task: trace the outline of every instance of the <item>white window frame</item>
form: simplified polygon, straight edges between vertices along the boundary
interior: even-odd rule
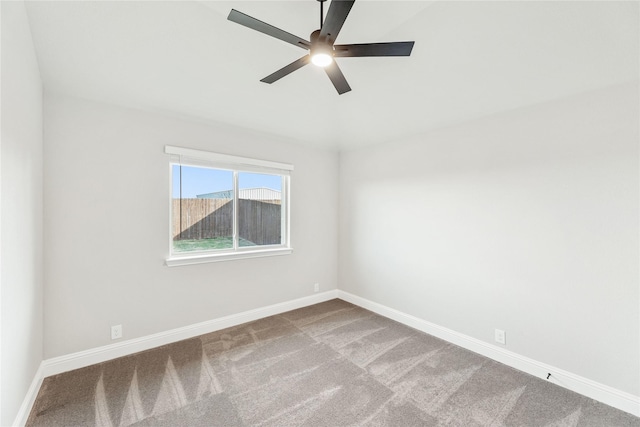
[[[292,253],[290,242],[290,177],[294,165],[284,163],[234,156],[205,151],[166,145],[165,153],[171,155],[169,166],[169,219],[169,257],[164,261],[168,267],[232,260],[272,256],[285,255]],[[233,171],[234,179],[234,191],[233,210],[234,214],[233,229],[233,248],[208,251],[200,251],[173,253],[172,208],[172,189],[173,177],[172,166],[176,164],[188,166],[205,167]],[[238,217],[238,211],[237,206],[239,194],[237,186],[237,177],[240,172],[275,174],[283,177],[281,202],[282,216],[281,223],[282,236],[280,244],[274,245],[239,247],[237,243]]]

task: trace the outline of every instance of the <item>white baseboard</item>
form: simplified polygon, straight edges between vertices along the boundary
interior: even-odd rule
[[[329,300],[337,297],[337,290],[332,290],[297,299],[239,313],[163,332],[75,353],[54,358],[43,361],[43,373],[45,377],[72,370],[150,349],[245,323]]]
[[[43,366],[41,362],[36,372],[29,388],[12,426],[24,426],[28,419],[29,415],[41,386],[44,378],[43,371]]]
[[[24,426],[44,378],[72,370],[77,369],[164,345],[172,343],[263,318],[337,298],[337,290],[332,290],[305,297],[207,321],[159,333],[96,348],[45,360],[41,364],[29,389],[14,423],[15,426]]]
[[[547,380],[547,374],[551,374],[548,381],[613,407],[640,417],[640,397],[616,389],[544,363],[528,358],[502,348],[443,327],[383,305],[343,291],[337,290],[337,297],[341,299],[401,323],[497,361],[504,364],[542,379]]]

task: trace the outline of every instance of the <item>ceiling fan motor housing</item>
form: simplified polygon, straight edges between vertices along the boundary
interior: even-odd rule
[[[312,32],[310,36],[311,47],[310,52],[311,56],[322,53],[327,54],[333,57],[334,55],[334,49],[332,45],[325,40],[320,40],[320,34],[321,30],[317,30]]]

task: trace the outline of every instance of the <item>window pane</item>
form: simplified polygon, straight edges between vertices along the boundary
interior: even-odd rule
[[[231,171],[200,167],[173,165],[172,202],[172,223],[173,252],[182,252],[225,249],[233,249],[233,172]]]
[[[239,193],[238,208],[238,216],[239,246],[253,246],[281,244],[282,240],[281,232],[282,224],[282,176],[276,175],[240,172],[238,176],[238,189]]]

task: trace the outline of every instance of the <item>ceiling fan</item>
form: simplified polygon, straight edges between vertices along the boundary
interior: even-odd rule
[[[415,41],[396,42],[334,45],[335,41],[353,5],[356,0],[332,0],[326,18],[323,23],[323,3],[327,0],[317,0],[320,4],[320,29],[312,32],[308,41],[236,10],[232,9],[228,17],[229,20],[252,29],[310,51],[308,54],[264,78],[260,81],[271,84],[276,81],[311,62],[316,65],[324,68],[329,78],[340,95],[352,90],[334,59],[336,57],[373,57],[396,56],[410,56]]]

